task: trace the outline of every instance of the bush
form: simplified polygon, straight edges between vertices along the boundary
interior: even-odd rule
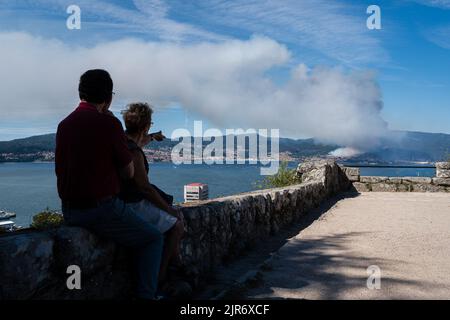
[[[31,225],[32,228],[39,229],[45,229],[54,228],[62,225],[64,221],[63,216],[62,214],[55,211],[51,211],[48,207],[47,209],[33,216],[33,221]]]
[[[262,189],[269,188],[276,188],[288,186],[297,184],[301,183],[301,179],[297,177],[295,169],[288,169],[288,161],[283,161],[280,165],[278,172],[274,175],[265,177],[262,181],[260,181],[258,186]]]

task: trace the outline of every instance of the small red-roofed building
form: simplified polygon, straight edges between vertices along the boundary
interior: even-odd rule
[[[207,200],[208,198],[208,186],[207,184],[199,183],[191,183],[184,186],[184,198],[185,202],[189,202],[203,200]]]

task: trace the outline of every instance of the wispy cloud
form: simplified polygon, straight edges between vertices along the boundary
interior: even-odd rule
[[[450,9],[450,0],[413,0],[416,2],[425,5],[429,6],[434,7],[445,9]]]
[[[308,53],[312,56],[322,56],[324,61],[331,59],[333,63],[358,66],[367,63],[382,63],[389,58],[376,34],[367,30],[365,20],[367,16],[363,5],[356,6],[329,0],[285,0],[281,1],[259,0],[199,0],[195,1],[155,0],[133,0],[131,7],[97,0],[77,0],[76,4],[82,8],[83,19],[88,19],[88,23],[115,23],[123,26],[125,31],[148,35],[152,39],[181,42],[222,41],[233,38],[247,39],[254,34],[264,35],[294,48],[305,57]],[[27,10],[36,10],[44,7],[51,12],[63,12],[68,5],[74,2],[70,0],[44,0],[38,1],[24,0],[30,5]],[[24,1],[8,1],[8,6],[14,4],[23,6]]]
[[[445,25],[447,26],[441,26],[433,28],[430,28],[422,32],[427,40],[445,49],[450,49],[450,25]]]
[[[223,37],[186,23],[181,23],[167,18],[168,6],[161,0],[136,0],[132,1],[133,7],[125,7],[115,3],[97,0],[0,0],[0,6],[8,8],[17,8],[23,11],[38,11],[44,9],[47,14],[65,14],[66,8],[70,5],[75,4],[81,7],[83,22],[102,24],[109,23],[119,25],[128,32],[132,31],[144,35],[146,34],[155,39],[171,41],[181,41],[185,39],[214,40],[221,40]]]
[[[276,1],[242,0],[229,1],[221,0],[199,0],[194,2],[184,2],[178,6],[178,10],[187,14],[194,20],[216,29],[226,28],[227,32],[242,32],[263,34],[279,41],[295,46],[301,46],[300,50],[311,49],[344,64],[355,64],[387,60],[387,55],[378,39],[366,29],[366,6],[349,6],[342,2],[323,0],[292,0]]]

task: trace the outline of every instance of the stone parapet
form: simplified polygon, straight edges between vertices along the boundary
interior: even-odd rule
[[[194,288],[212,274],[217,266],[235,259],[248,249],[298,220],[329,197],[349,188],[350,183],[338,165],[332,161],[306,162],[299,167],[297,175],[303,180],[301,184],[282,188],[262,190],[185,205],[182,209],[185,219],[187,232],[182,244],[182,257],[190,275],[188,281]],[[0,235],[0,299],[89,299],[130,298],[132,291],[129,261],[129,252],[109,241],[101,239],[84,229],[64,226],[59,228],[45,231],[27,230],[16,233]],[[69,290],[66,285],[67,269],[71,265],[80,266],[82,278],[82,290]]]

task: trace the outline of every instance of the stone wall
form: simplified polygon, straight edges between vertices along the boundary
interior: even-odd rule
[[[439,178],[450,178],[450,161],[448,162],[442,162],[436,163],[436,177]]]
[[[327,198],[350,187],[350,183],[340,167],[333,162],[324,161],[301,164],[297,171],[301,184],[284,188],[264,190],[211,200],[199,203],[186,205],[182,209],[185,216],[187,233],[182,246],[183,260],[189,271],[189,284],[195,288],[213,272],[216,266],[236,258],[248,248],[274,234],[280,229],[296,221]],[[44,231],[29,230],[0,236],[0,299],[91,299],[130,298],[132,290],[129,257],[127,250],[108,241],[100,239],[84,229],[69,227],[61,227],[56,229]],[[82,272],[82,290],[68,290],[66,286],[66,270],[69,265],[79,265]]]
[[[355,189],[360,192],[440,192],[450,192],[450,163],[446,162],[436,163],[436,177],[389,177],[367,176],[360,176],[360,169],[356,168],[344,167],[342,168],[350,181],[352,182]]]

